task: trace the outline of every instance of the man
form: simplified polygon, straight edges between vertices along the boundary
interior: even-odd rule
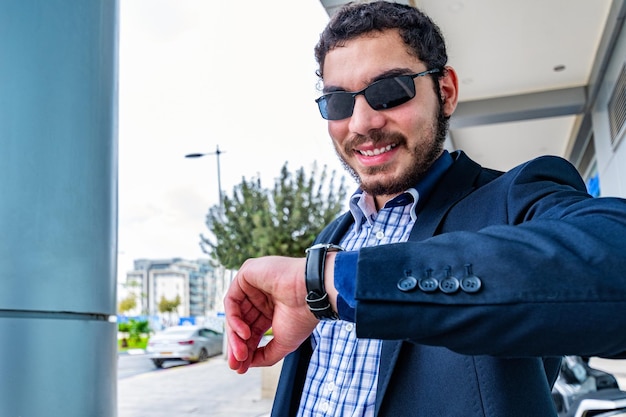
[[[543,156],[504,173],[480,167],[461,152],[448,153],[442,149],[448,120],[457,105],[458,77],[447,63],[445,46],[437,25],[413,7],[390,3],[350,4],[332,18],[315,49],[325,94],[317,100],[337,153],[361,186],[350,200],[350,211],[325,228],[306,258],[268,257],[246,261],[237,274],[226,297],[230,367],[243,374],[252,366],[270,366],[286,356],[274,404],[272,416],[449,416],[556,416],[550,393],[563,354],[618,356],[626,349],[626,202],[619,199],[591,199],[575,169],[563,159]],[[274,338],[266,347],[257,347],[262,334],[272,326]]]

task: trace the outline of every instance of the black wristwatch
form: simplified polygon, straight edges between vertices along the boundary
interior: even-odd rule
[[[324,243],[314,245],[306,250],[306,265],[305,276],[307,293],[306,300],[310,310],[319,320],[336,320],[340,317],[333,311],[324,284],[324,275],[326,256],[329,251],[343,251],[342,247],[337,245]]]

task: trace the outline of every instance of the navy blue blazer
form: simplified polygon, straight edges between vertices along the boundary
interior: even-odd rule
[[[626,351],[626,200],[614,198],[591,199],[575,167],[559,157],[540,157],[505,173],[482,168],[461,152],[455,152],[453,164],[430,195],[407,242],[360,249],[358,258],[356,293],[357,337],[383,339],[376,407],[376,416],[473,417],[531,417],[557,416],[551,398],[551,388],[558,373],[561,354],[616,357]],[[296,416],[311,352],[310,340],[305,342],[299,349],[285,358],[272,412],[273,417]],[[411,275],[418,280],[430,276],[440,282],[452,276],[460,283],[469,276],[471,285],[450,292],[425,290],[401,282]],[[329,225],[315,241],[337,243],[354,222],[348,212]]]

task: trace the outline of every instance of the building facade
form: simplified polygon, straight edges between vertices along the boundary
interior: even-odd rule
[[[135,308],[124,313],[130,316],[136,315],[165,317],[170,320],[185,317],[198,317],[215,316],[217,309],[217,284],[216,269],[211,264],[209,260],[200,259],[196,260],[187,260],[180,258],[170,258],[168,259],[138,259],[134,261],[134,269],[126,273],[126,281],[119,292],[121,299],[127,297],[134,297],[136,302]],[[171,301],[179,300],[179,306],[170,314],[164,314],[160,310],[159,306],[162,300]]]

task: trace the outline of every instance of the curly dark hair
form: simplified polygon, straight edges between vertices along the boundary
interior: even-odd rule
[[[347,4],[334,15],[320,36],[320,39],[314,50],[318,66],[317,74],[323,81],[323,68],[325,58],[328,52],[350,40],[371,32],[397,29],[409,52],[413,54],[426,65],[427,69],[442,69],[438,73],[432,74],[433,88],[440,105],[437,119],[438,125],[437,141],[442,147],[448,130],[450,116],[445,116],[442,111],[445,98],[440,95],[440,86],[439,79],[446,74],[445,66],[448,59],[444,38],[438,26],[426,15],[415,7],[386,1],[375,1],[367,3],[352,2]]]
[[[316,74],[323,79],[323,69],[325,57],[328,52],[350,40],[367,33],[389,29],[397,29],[410,52],[427,65],[427,69],[444,68],[448,59],[444,39],[438,26],[427,16],[416,8],[402,4],[383,1],[377,1],[369,3],[349,3],[333,15],[325,30],[321,33],[319,41],[314,50],[319,67]],[[443,76],[442,71],[438,76]]]

